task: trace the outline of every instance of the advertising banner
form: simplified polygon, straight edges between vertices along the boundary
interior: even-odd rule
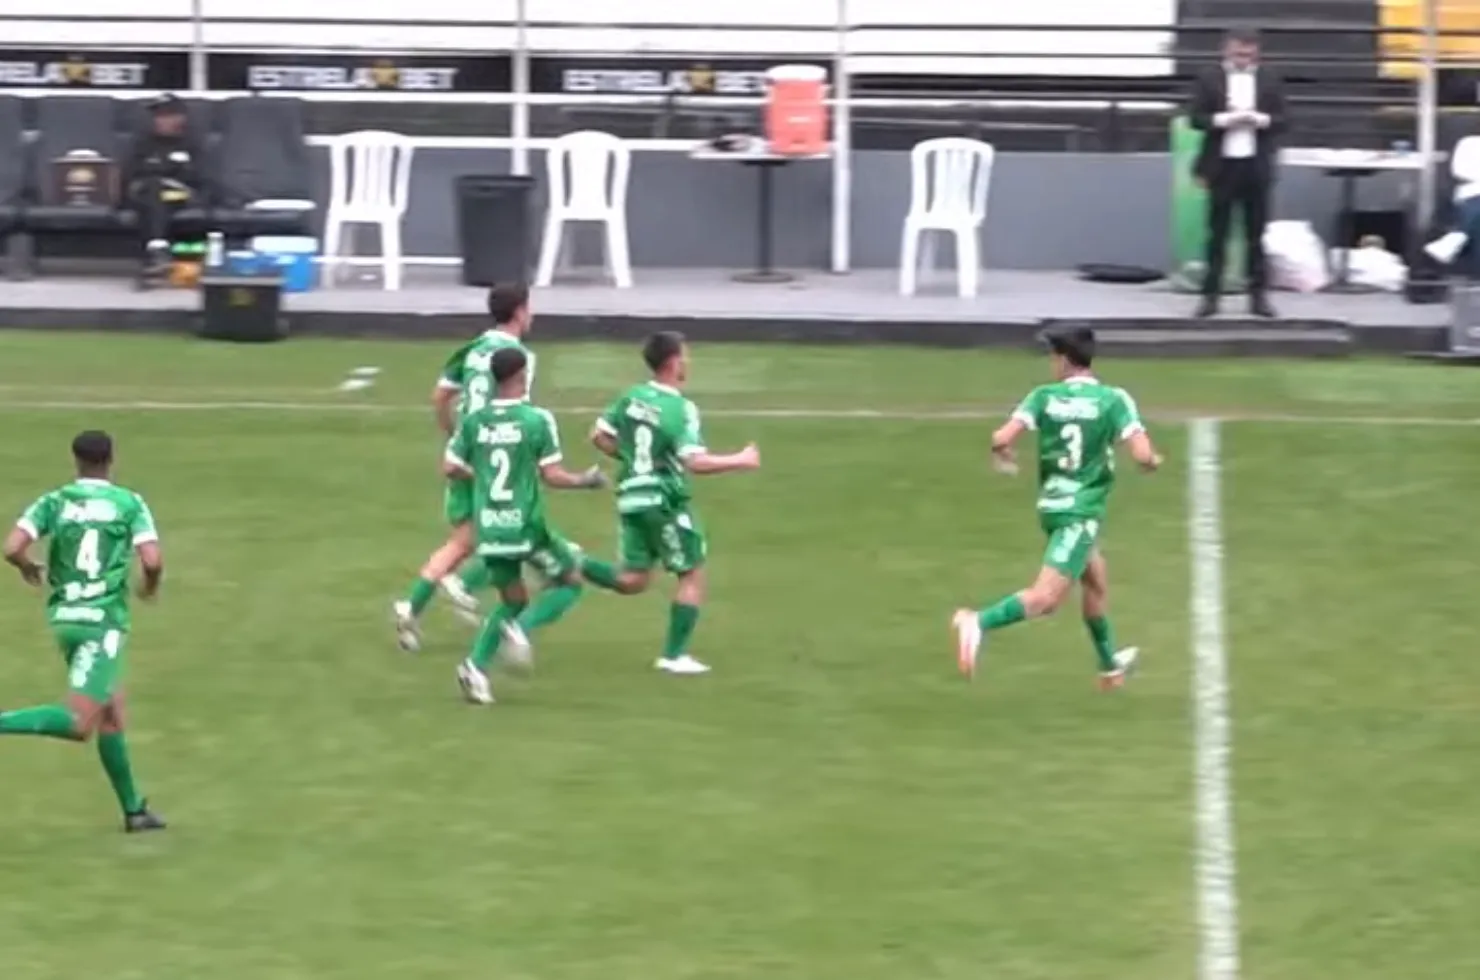
[[[0,48],[0,88],[76,89],[183,89],[189,86],[189,55],[182,51],[76,51],[59,48]]]
[[[765,94],[765,75],[770,68],[784,64],[815,64],[830,71],[830,66],[814,59],[703,58],[597,56],[588,58],[565,57],[537,57],[531,61],[531,88],[534,92],[551,94],[598,95],[760,96]]]
[[[511,58],[506,54],[476,55],[430,55],[275,53],[211,52],[208,62],[209,88],[223,90],[327,92],[338,91],[373,91],[413,93],[508,92],[511,87]]]

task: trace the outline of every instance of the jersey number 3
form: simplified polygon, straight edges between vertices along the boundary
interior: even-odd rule
[[[1075,423],[1069,423],[1062,427],[1061,432],[1067,453],[1059,459],[1059,467],[1066,472],[1077,472],[1083,463],[1084,434],[1081,426]]]

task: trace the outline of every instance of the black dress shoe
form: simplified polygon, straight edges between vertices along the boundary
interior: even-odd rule
[[[1249,311],[1253,316],[1266,319],[1275,319],[1278,315],[1276,311],[1265,296],[1261,294],[1250,296],[1249,305]]]
[[[1201,300],[1193,315],[1197,319],[1207,319],[1217,315],[1219,308],[1219,302],[1216,296],[1205,296]]]

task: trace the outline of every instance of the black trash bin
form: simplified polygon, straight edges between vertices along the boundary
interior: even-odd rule
[[[523,282],[529,279],[533,267],[532,200],[535,178],[515,175],[463,175],[456,179],[457,216],[463,284],[487,288],[498,283]]]

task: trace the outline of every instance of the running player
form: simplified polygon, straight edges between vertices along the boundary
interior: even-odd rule
[[[492,287],[487,304],[495,326],[456,350],[446,363],[432,396],[437,422],[446,437],[454,435],[459,420],[483,409],[493,396],[493,382],[489,372],[490,359],[497,350],[515,348],[526,353],[528,385],[532,388],[536,358],[522,343],[533,326],[528,289],[523,284]],[[420,648],[419,618],[440,585],[462,617],[479,624],[478,603],[472,591],[488,586],[487,570],[482,562],[467,562],[461,575],[452,573],[470,557],[474,547],[472,486],[468,480],[450,480],[444,495],[444,516],[452,531],[446,541],[429,557],[404,598],[393,603],[392,612],[399,645],[412,653]]]
[[[643,592],[649,585],[654,564],[660,564],[678,578],[677,587],[670,607],[668,633],[656,668],[674,674],[703,674],[711,669],[688,652],[705,594],[706,539],[691,507],[690,476],[759,469],[761,455],[753,442],[734,454],[712,454],[704,447],[698,408],[681,391],[688,378],[689,352],[683,334],[667,330],[648,337],[642,353],[653,379],[630,388],[615,401],[596,422],[591,441],[601,451],[620,463],[616,487],[620,532],[620,566],[586,557],[581,566],[584,579],[602,588],[630,595]]]
[[[992,437],[993,463],[1003,472],[1016,473],[1013,444],[1027,429],[1038,432],[1039,519],[1048,541],[1041,570],[1033,584],[981,611],[957,610],[952,621],[957,638],[959,668],[970,677],[974,672],[985,631],[1000,629],[1026,619],[1050,615],[1062,604],[1077,581],[1082,587],[1082,613],[1098,659],[1100,688],[1108,690],[1120,687],[1137,660],[1137,648],[1116,649],[1108,616],[1108,575],[1098,543],[1114,478],[1115,444],[1125,442],[1133,458],[1147,473],[1156,470],[1162,462],[1140,420],[1135,402],[1125,390],[1103,384],[1090,372],[1097,344],[1092,329],[1081,327],[1054,330],[1045,334],[1055,381],[1033,390]]]
[[[469,701],[486,704],[494,702],[486,670],[504,640],[510,641],[509,660],[527,666],[530,649],[524,632],[559,620],[580,599],[579,552],[547,524],[541,485],[569,489],[596,489],[606,486],[605,477],[595,465],[580,475],[564,470],[557,424],[552,413],[527,403],[528,359],[517,346],[495,351],[489,365],[495,394],[483,407],[465,416],[448,444],[443,465],[444,473],[453,481],[470,484],[475,517],[477,559],[487,567],[490,583],[498,589],[503,602],[485,619],[470,656],[458,667],[457,677]],[[525,563],[532,565],[551,583],[530,607],[522,629],[513,624],[528,602],[521,574]]]
[[[107,433],[86,430],[72,441],[78,479],[40,497],[27,508],[5,540],[3,555],[29,585],[47,584],[47,620],[67,664],[69,693],[63,702],[0,712],[0,735],[31,735],[84,742],[96,735],[100,760],[124,815],[124,829],[130,833],[165,829],[165,822],[149,810],[135,783],[126,742],[124,693],[121,685],[130,626],[128,589],[133,556],[137,554],[142,571],[139,597],[148,600],[156,596],[164,570],[153,516],[141,495],[108,482],[114,447]],[[49,537],[46,567],[31,559],[30,545]]]

